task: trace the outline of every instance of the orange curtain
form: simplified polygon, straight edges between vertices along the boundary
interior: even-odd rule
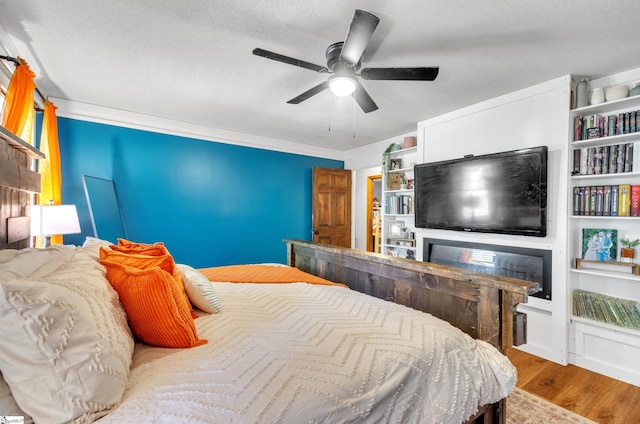
[[[35,75],[23,59],[19,58],[21,65],[17,65],[10,81],[5,98],[5,107],[2,121],[2,125],[7,129],[28,143],[33,144],[32,135],[35,115],[34,102],[34,93],[36,86],[34,81]]]
[[[41,175],[41,192],[39,197],[41,205],[48,205],[52,200],[55,205],[62,205],[61,184],[61,171],[58,132],[56,112],[57,107],[46,99],[44,105],[44,111],[40,144],[40,149],[45,155],[45,159],[39,159],[39,172]],[[61,235],[51,236],[51,245],[58,244],[62,244],[63,240]],[[35,246],[42,247],[43,240],[39,236]]]

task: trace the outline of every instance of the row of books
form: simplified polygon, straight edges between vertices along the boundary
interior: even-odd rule
[[[628,143],[604,146],[588,147],[573,150],[573,175],[592,175],[622,173],[640,170],[640,142]]]
[[[576,116],[574,122],[574,141],[578,141],[591,139],[632,133],[640,131],[640,111],[631,111],[607,116],[598,115]]]
[[[573,300],[572,304],[573,315],[626,328],[640,329],[640,304],[638,301],[623,299],[592,292],[581,290],[574,290],[572,296]]]
[[[385,214],[414,214],[413,196],[409,195],[386,195],[385,210]]]
[[[573,215],[578,216],[631,216],[636,217],[640,216],[640,185],[622,184],[618,185],[588,186],[578,186],[573,188]]]

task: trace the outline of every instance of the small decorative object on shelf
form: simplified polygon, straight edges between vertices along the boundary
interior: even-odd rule
[[[601,87],[597,87],[592,90],[590,102],[591,105],[595,105],[603,103],[605,100],[604,89]]]
[[[635,256],[635,249],[640,243],[640,239],[635,239],[633,240],[625,238],[620,240],[622,246],[621,251],[621,261],[628,263],[633,263]]]
[[[414,135],[413,137],[405,137],[404,140],[403,145],[404,143],[404,148],[408,148],[415,147],[417,143],[417,139]]]
[[[629,93],[629,96],[635,96],[640,95],[640,83],[637,83],[634,88],[631,89]]]
[[[621,99],[626,98],[629,94],[629,87],[623,84],[622,85],[618,85],[607,88],[605,93],[606,101],[612,101]]]
[[[393,170],[398,170],[402,168],[402,160],[399,158],[395,159],[391,159],[390,162],[390,169]]]
[[[577,84],[576,93],[576,108],[584,107],[588,105],[588,100],[587,96],[588,92],[588,81],[585,77]]]
[[[404,174],[402,173],[389,173],[388,176],[387,181],[387,185],[389,190],[398,190],[400,189],[404,179]]]

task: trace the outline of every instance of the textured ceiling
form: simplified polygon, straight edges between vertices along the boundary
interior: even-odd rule
[[[341,0],[271,1],[191,0],[105,0],[72,1],[0,0],[0,22],[11,37],[6,49],[25,58],[36,73],[38,87],[47,96],[244,133],[341,150],[345,150],[415,130],[418,121],[567,74],[600,76],[640,67],[639,2],[628,0],[473,0],[349,1]],[[251,52],[256,46],[324,66],[326,47],[344,39],[355,9],[367,10],[382,19],[363,57],[363,67],[418,66],[440,66],[440,74],[434,82],[362,81],[380,109],[365,115],[350,98],[340,99],[325,91],[296,106],[285,102],[326,79],[325,75],[255,56]]]

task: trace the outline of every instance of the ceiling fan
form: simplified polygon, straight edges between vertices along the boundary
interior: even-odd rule
[[[356,77],[360,77],[366,80],[397,80],[434,81],[439,71],[438,67],[369,68],[364,68],[358,74],[361,64],[361,58],[379,22],[379,18],[372,14],[361,10],[356,10],[345,40],[330,45],[326,51],[327,66],[322,66],[286,56],[259,48],[253,50],[254,55],[304,68],[321,73],[332,74],[328,79],[288,101],[289,104],[298,104],[323,91],[328,88],[335,94],[339,96],[353,95],[357,103],[366,114],[379,108]]]

